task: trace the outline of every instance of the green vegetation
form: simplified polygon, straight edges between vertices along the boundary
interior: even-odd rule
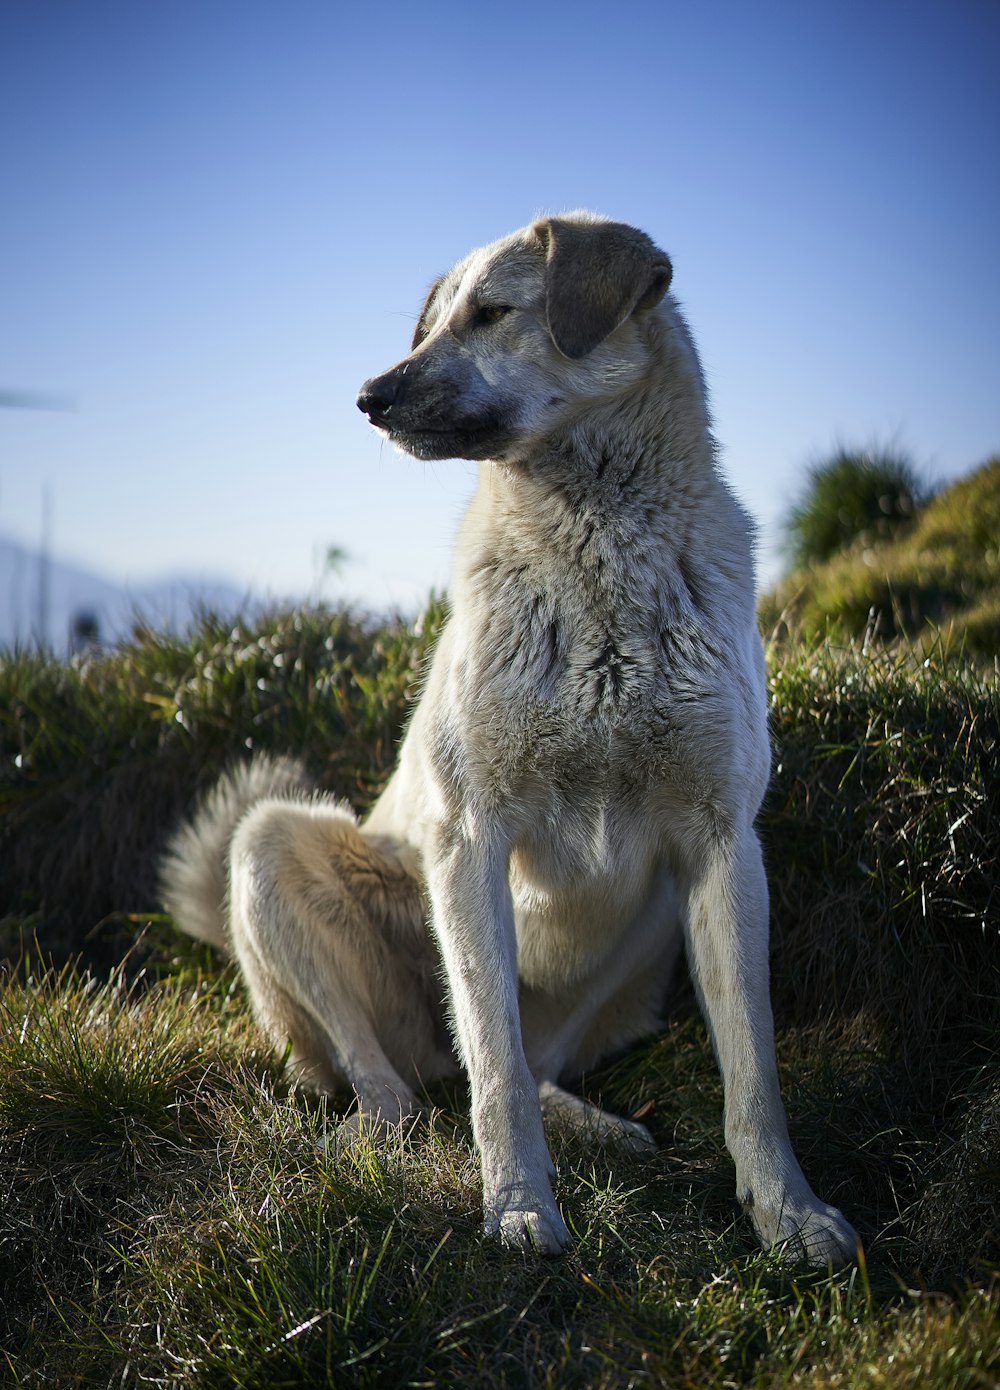
[[[792,562],[799,566],[823,561],[848,545],[860,540],[868,542],[890,538],[909,520],[928,494],[909,459],[895,451],[876,449],[855,451],[839,448],[832,457],[810,467],[801,499],[791,508],[786,525]]]
[[[780,1062],[793,1139],[816,1189],[844,1208],[867,1240],[866,1266],[831,1276],[788,1271],[759,1249],[735,1205],[721,1134],[721,1086],[689,987],[680,985],[665,1033],[586,1080],[586,1092],[627,1113],[641,1112],[661,1145],[652,1158],[601,1153],[557,1132],[558,1196],[578,1241],[564,1260],[541,1262],[491,1247],[479,1236],[479,1185],[461,1085],[434,1090],[430,1114],[405,1141],[330,1157],[317,1149],[328,1106],[293,1089],[253,1022],[236,975],[155,915],[154,858],[174,820],[224,763],[254,747],[300,751],[323,783],[364,807],[383,783],[443,605],[433,603],[418,630],[331,613],[285,613],[231,629],[208,618],[183,641],[140,632],[125,648],[70,666],[24,652],[0,662],[0,940],[9,961],[0,1008],[0,1384],[69,1386],[273,1387],[310,1385],[589,1386],[988,1387],[1000,1380],[1000,892],[996,848],[999,802],[1000,695],[995,678],[941,642],[927,652],[786,640],[770,654],[776,773],[762,820],[773,898],[773,982]]]
[[[761,601],[761,622],[766,633],[791,634],[811,642],[828,635],[838,640],[889,640],[902,635],[918,646],[929,649],[942,640],[991,666],[1000,648],[1000,457],[994,457],[974,472],[917,507],[910,523],[896,526],[885,540],[867,533],[820,562],[800,564]]]
[[[296,752],[323,773],[325,785],[363,810],[388,776],[406,709],[421,674],[423,658],[445,611],[433,597],[415,632],[399,621],[375,627],[344,611],[292,611],[230,626],[209,616],[185,639],[167,639],[142,630],[122,649],[66,664],[29,650],[8,655],[0,667],[0,906],[0,954],[18,954],[12,941],[37,926],[47,954],[61,962],[83,950],[87,962],[105,973],[124,955],[135,937],[135,925],[122,914],[147,911],[156,902],[155,861],[168,830],[226,763],[256,748]]]

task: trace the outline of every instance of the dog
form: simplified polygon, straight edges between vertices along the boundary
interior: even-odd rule
[[[471,254],[430,287],[406,358],[363,384],[357,404],[384,437],[415,458],[479,460],[479,485],[458,532],[450,610],[387,786],[363,825],[346,805],[314,791],[294,760],[260,758],[228,773],[170,844],[162,869],[163,899],[181,928],[236,956],[260,1023],[290,1055],[301,1081],[325,1091],[351,1086],[358,1099],[346,1133],[404,1125],[417,1108],[416,1089],[463,1066],[469,1075],[473,1131],[481,1160],[485,1229],[507,1245],[558,1254],[570,1240],[554,1194],[542,1114],[574,1123],[601,1142],[650,1145],[648,1130],[579,1099],[561,1084],[660,1027],[664,996],[683,945],[724,1080],[724,1136],[735,1165],[737,1194],[764,1246],[820,1266],[853,1261],[859,1238],[841,1213],[814,1196],[791,1149],[778,1084],[769,993],[767,883],[754,823],[771,770],[763,651],[755,620],[752,527],[718,472],[704,379],[692,338],[671,292],[672,262],[642,231],[586,212],[544,218]]]

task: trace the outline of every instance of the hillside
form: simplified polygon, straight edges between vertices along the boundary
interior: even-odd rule
[[[772,901],[772,984],[778,1056],[791,1130],[810,1180],[851,1216],[867,1246],[861,1270],[805,1273],[759,1250],[734,1200],[732,1165],[722,1144],[722,1091],[710,1042],[683,974],[663,1032],[582,1082],[588,1096],[649,1125],[660,1147],[656,1155],[618,1154],[553,1128],[558,1198],[576,1239],[563,1260],[540,1262],[483,1242],[480,1184],[462,1085],[435,1086],[415,1130],[401,1142],[332,1151],[316,1143],[351,1096],[321,1102],[297,1089],[255,1025],[235,971],[179,935],[157,909],[155,858],[177,817],[223,766],[252,748],[299,752],[324,786],[364,809],[384,783],[444,607],[434,602],[417,625],[375,624],[340,611],[299,610],[225,624],[207,619],[179,637],[142,630],[116,648],[64,663],[34,649],[0,655],[0,1234],[0,1384],[90,1387],[451,1386],[463,1390],[611,1390],[668,1384],[682,1390],[851,1390],[857,1386],[995,1386],[1000,1369],[1000,893],[995,846],[999,794],[1000,682],[941,648],[915,662],[903,647],[785,643],[773,650],[768,681],[776,767],[761,819]]]
[[[947,644],[963,644],[971,657],[991,663],[1000,648],[1000,454],[963,479],[940,491],[918,512],[912,523],[893,540],[857,543],[821,564],[796,569],[760,599],[760,621],[766,635],[798,634],[808,639],[830,636],[863,640],[866,636],[887,639],[903,635],[922,648],[942,638]]]

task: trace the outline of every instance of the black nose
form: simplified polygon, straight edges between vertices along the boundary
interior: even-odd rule
[[[357,399],[358,408],[373,421],[386,415],[399,396],[400,379],[397,373],[390,372],[378,377],[372,378],[363,385]]]

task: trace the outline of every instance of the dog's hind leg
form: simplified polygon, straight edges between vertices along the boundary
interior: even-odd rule
[[[426,929],[420,886],[385,840],[364,835],[350,810],[327,797],[307,802],[265,800],[249,811],[234,835],[230,856],[230,931],[232,948],[247,981],[256,1017],[280,1047],[291,1041],[293,1068],[304,1082],[329,1091],[346,1082],[359,1098],[355,1127],[400,1125],[415,1108],[414,1086],[455,1069],[444,1027],[434,948]]]

